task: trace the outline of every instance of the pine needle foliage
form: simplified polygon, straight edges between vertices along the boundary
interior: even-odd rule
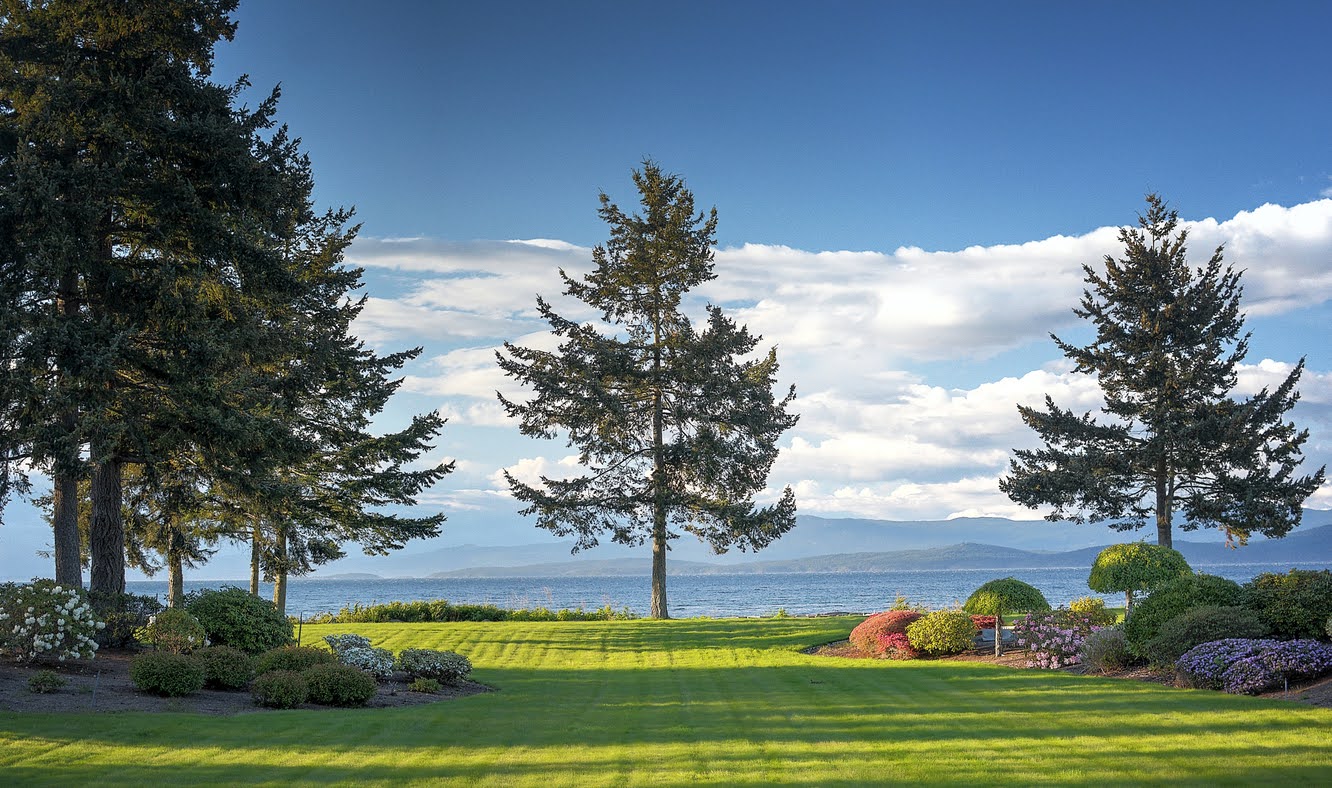
[[[717,211],[695,213],[694,199],[682,180],[647,160],[632,176],[640,194],[642,214],[628,215],[601,193],[599,215],[610,227],[610,240],[593,251],[595,270],[580,281],[560,272],[568,294],[599,311],[613,334],[562,317],[540,296],[536,307],[561,343],[555,352],[507,344],[497,358],[503,371],[535,394],[525,403],[499,398],[509,416],[519,419],[523,434],[550,439],[563,431],[587,473],[570,479],[542,478],[539,485],[527,484],[505,471],[510,489],[541,528],[576,539],[576,550],[595,547],[603,537],[632,547],[649,541],[653,546],[652,617],[667,618],[664,565],[669,541],[689,532],[718,552],[761,549],[795,525],[795,499],[788,487],[774,504],[757,508],[752,500],[764,490],[780,437],[799,418],[786,411],[795,394],[793,385],[780,400],[773,393],[778,367],[775,349],[754,357],[760,339],[725,316],[719,307],[708,305],[706,325],[699,331],[681,310],[683,294],[715,277],[712,260]]]
[[[1050,335],[1080,374],[1095,375],[1105,398],[1104,419],[1061,408],[1047,395],[1044,409],[1019,406],[1020,417],[1041,437],[1042,448],[1017,451],[999,488],[1016,502],[1032,508],[1051,506],[1050,520],[1106,521],[1119,530],[1139,529],[1154,517],[1159,545],[1171,547],[1175,511],[1183,514],[1180,529],[1217,528],[1242,545],[1253,532],[1278,538],[1300,523],[1303,501],[1322,484],[1325,470],[1297,477],[1307,433],[1284,419],[1299,398],[1295,387],[1305,367],[1303,358],[1281,384],[1242,400],[1233,396],[1238,366],[1247,355],[1249,335],[1243,329],[1241,273],[1225,263],[1219,246],[1205,265],[1193,269],[1186,260],[1187,230],[1178,228],[1178,215],[1157,195],[1147,196],[1148,209],[1135,226],[1120,230],[1123,258],[1106,257],[1104,274],[1084,264],[1088,287],[1074,313],[1096,326],[1096,338],[1088,346],[1077,346]]]

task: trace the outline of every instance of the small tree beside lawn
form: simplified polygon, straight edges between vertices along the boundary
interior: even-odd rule
[[[1002,639],[1003,617],[1006,612],[1019,612],[1048,611],[1051,607],[1042,592],[1030,585],[1013,577],[990,580],[977,589],[964,603],[963,610],[972,614],[995,616],[995,656],[1002,654]]]
[[[1193,573],[1190,567],[1180,552],[1170,548],[1139,542],[1108,546],[1095,559],[1088,581],[1089,588],[1099,593],[1125,592],[1126,596],[1125,620],[1131,615],[1135,591],[1150,591],[1175,578]]]

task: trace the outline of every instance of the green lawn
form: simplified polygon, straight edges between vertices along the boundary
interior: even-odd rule
[[[5,784],[128,784],[144,786],[173,782],[245,784],[444,783],[530,786],[722,783],[826,786],[898,783],[1111,784],[1158,782],[1181,784],[1323,783],[1332,772],[1332,711],[1283,702],[969,663],[845,660],[802,655],[797,648],[845,637],[855,619],[776,619],[597,622],[305,626],[306,643],[335,632],[360,632],[386,648],[445,647],[471,656],[476,678],[500,691],[466,699],[403,709],[267,712],[224,718],[190,715],[0,715],[0,779]]]

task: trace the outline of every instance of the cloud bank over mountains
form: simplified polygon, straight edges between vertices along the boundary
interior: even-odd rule
[[[1105,255],[1121,256],[1118,227],[1100,227],[1082,234],[954,251],[811,251],[752,243],[716,250],[716,279],[692,292],[685,309],[700,318],[705,303],[715,303],[778,349],[781,382],[797,385],[800,424],[785,437],[770,482],[795,487],[801,512],[898,519],[989,515],[1033,519],[1041,514],[1012,505],[996,488],[1014,447],[1033,446],[1033,436],[1017,417],[1016,403],[1038,405],[1047,392],[1063,407],[1092,411],[1100,405],[1099,389],[1087,376],[1073,375],[1048,336],[1051,331],[1079,342],[1087,330],[1071,311],[1084,291],[1084,263],[1100,271]],[[451,419],[445,433],[449,453],[470,461],[430,496],[436,503],[511,511],[498,470],[507,466],[523,477],[572,472],[563,443],[527,441],[505,417],[494,394],[523,395],[496,367],[493,354],[505,341],[553,349],[554,342],[534,309],[538,293],[570,319],[597,322],[601,316],[564,296],[559,269],[576,278],[591,270],[591,249],[556,240],[452,242],[424,238],[388,239],[362,238],[349,249],[348,261],[366,268],[371,297],[354,330],[369,343],[394,348],[419,344],[426,349],[403,382],[415,410],[434,406]],[[1293,206],[1265,205],[1224,220],[1188,221],[1190,261],[1200,266],[1220,244],[1226,260],[1244,271],[1244,308],[1256,337],[1278,330],[1281,316],[1326,309],[1332,298],[1332,198]],[[1309,472],[1332,458],[1332,377],[1324,332],[1290,339],[1311,356],[1294,418],[1313,435],[1305,449]],[[1278,383],[1299,359],[1251,357],[1240,371],[1240,394]],[[1332,489],[1324,486],[1308,505],[1332,509]]]

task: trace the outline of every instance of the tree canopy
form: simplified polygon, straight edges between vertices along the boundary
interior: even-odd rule
[[[1088,579],[1088,588],[1099,593],[1125,592],[1126,596],[1126,618],[1131,615],[1135,592],[1150,591],[1177,577],[1192,574],[1192,570],[1181,553],[1171,548],[1140,542],[1110,545],[1102,551],[1096,557]]]
[[[992,615],[996,616],[995,635],[995,656],[1001,655],[1003,618],[1006,613],[1019,611],[1028,612],[1050,610],[1050,605],[1040,590],[1011,576],[986,582],[973,592],[963,605],[963,610],[969,613],[981,615]]]
[[[1044,446],[1035,450],[1018,449],[999,488],[1016,502],[1032,508],[1051,506],[1050,520],[1104,521],[1121,530],[1141,528],[1154,516],[1158,544],[1171,547],[1175,511],[1183,513],[1182,530],[1211,526],[1242,545],[1253,532],[1278,538],[1300,523],[1303,501],[1323,483],[1324,470],[1297,476],[1307,433],[1284,419],[1298,399],[1296,385],[1304,368],[1303,359],[1279,386],[1244,399],[1235,398],[1236,370],[1247,354],[1249,334],[1242,334],[1240,272],[1224,262],[1219,247],[1205,265],[1192,269],[1186,259],[1187,230],[1178,229],[1178,215],[1154,194],[1136,228],[1121,229],[1124,258],[1106,257],[1104,274],[1084,264],[1088,287],[1075,314],[1095,325],[1096,337],[1088,346],[1077,346],[1051,336],[1080,374],[1094,375],[1104,395],[1104,420],[1058,407],[1048,395],[1043,409],[1018,406],[1023,421],[1036,432]]]
[[[633,174],[643,213],[628,215],[601,193],[599,214],[610,227],[610,240],[593,251],[594,271],[579,281],[561,272],[567,294],[597,309],[614,334],[563,318],[540,296],[536,306],[561,344],[552,352],[506,343],[497,360],[504,372],[534,392],[525,403],[499,398],[525,435],[550,439],[563,430],[587,474],[570,479],[544,478],[532,485],[505,473],[510,489],[541,528],[576,539],[576,549],[593,548],[603,536],[625,545],[653,544],[651,616],[668,618],[665,566],[669,541],[687,531],[710,545],[714,551],[761,549],[795,525],[795,498],[789,487],[770,506],[755,506],[777,454],[777,439],[798,420],[786,410],[795,395],[792,386],[781,400],[772,394],[778,367],[775,349],[753,357],[760,339],[726,317],[719,307],[707,306],[705,327],[698,331],[681,308],[683,294],[712,278],[716,211],[695,214],[694,199],[682,180],[649,161]]]

